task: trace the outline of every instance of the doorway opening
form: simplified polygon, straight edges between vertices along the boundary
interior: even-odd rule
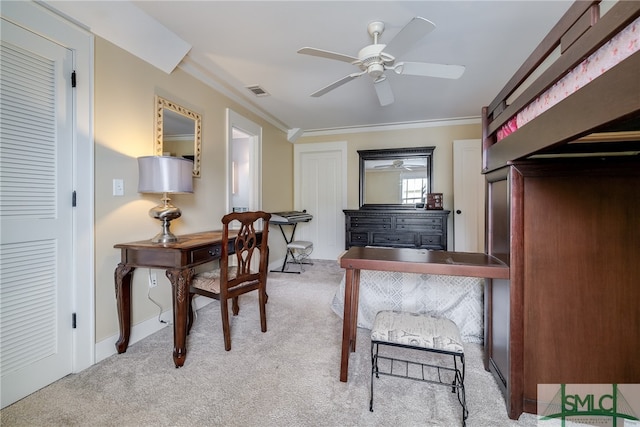
[[[262,206],[261,167],[262,127],[231,110],[227,109],[227,212],[236,212],[260,210]]]

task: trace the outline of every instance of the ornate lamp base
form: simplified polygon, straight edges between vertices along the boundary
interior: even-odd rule
[[[170,200],[165,193],[161,204],[153,208],[149,211],[149,215],[154,218],[158,219],[162,221],[162,231],[155,236],[151,241],[154,243],[170,243],[175,242],[179,239],[170,231],[170,224],[171,220],[181,217],[181,210],[170,203]]]

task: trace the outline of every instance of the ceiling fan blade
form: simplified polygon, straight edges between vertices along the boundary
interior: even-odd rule
[[[399,62],[393,69],[397,74],[443,78],[452,79],[457,79],[461,77],[465,71],[465,67],[460,65],[437,64],[417,62]]]
[[[336,88],[360,76],[364,74],[364,72],[359,73],[353,73],[344,77],[329,85],[311,94],[310,96],[315,97],[319,97]]]
[[[352,63],[355,61],[358,61],[358,58],[347,55],[319,49],[308,47],[303,47],[297,51],[297,53],[326,58],[331,59]]]
[[[379,100],[381,106],[385,106],[394,103],[394,96],[389,81],[385,78],[376,80],[374,83],[374,87]]]
[[[400,31],[390,42],[386,44],[384,51],[398,58],[407,51],[422,38],[435,29],[435,24],[425,18],[419,17],[415,17],[404,27]]]

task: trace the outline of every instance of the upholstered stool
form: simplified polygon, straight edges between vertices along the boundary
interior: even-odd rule
[[[298,264],[301,272],[304,272],[303,264],[312,265],[314,264],[308,259],[313,250],[313,243],[308,241],[293,241],[287,244],[287,249],[292,259],[292,263]]]
[[[466,424],[467,412],[464,385],[464,350],[459,330],[455,323],[448,319],[429,315],[387,310],[378,312],[375,318],[371,333],[371,353],[372,361],[370,403],[370,411],[373,411],[373,380],[381,375],[405,378],[451,387],[453,393],[457,393],[457,397],[462,407],[462,426]],[[397,358],[394,351],[394,357],[379,354],[379,346],[390,346],[441,354],[453,356],[453,366],[445,366],[441,364],[427,363],[423,360],[413,361]],[[413,351],[414,357],[418,354]]]

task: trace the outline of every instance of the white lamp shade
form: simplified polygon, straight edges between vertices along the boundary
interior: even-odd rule
[[[143,193],[193,193],[193,161],[183,158],[167,156],[146,156],[138,158],[139,175],[138,192]]]

